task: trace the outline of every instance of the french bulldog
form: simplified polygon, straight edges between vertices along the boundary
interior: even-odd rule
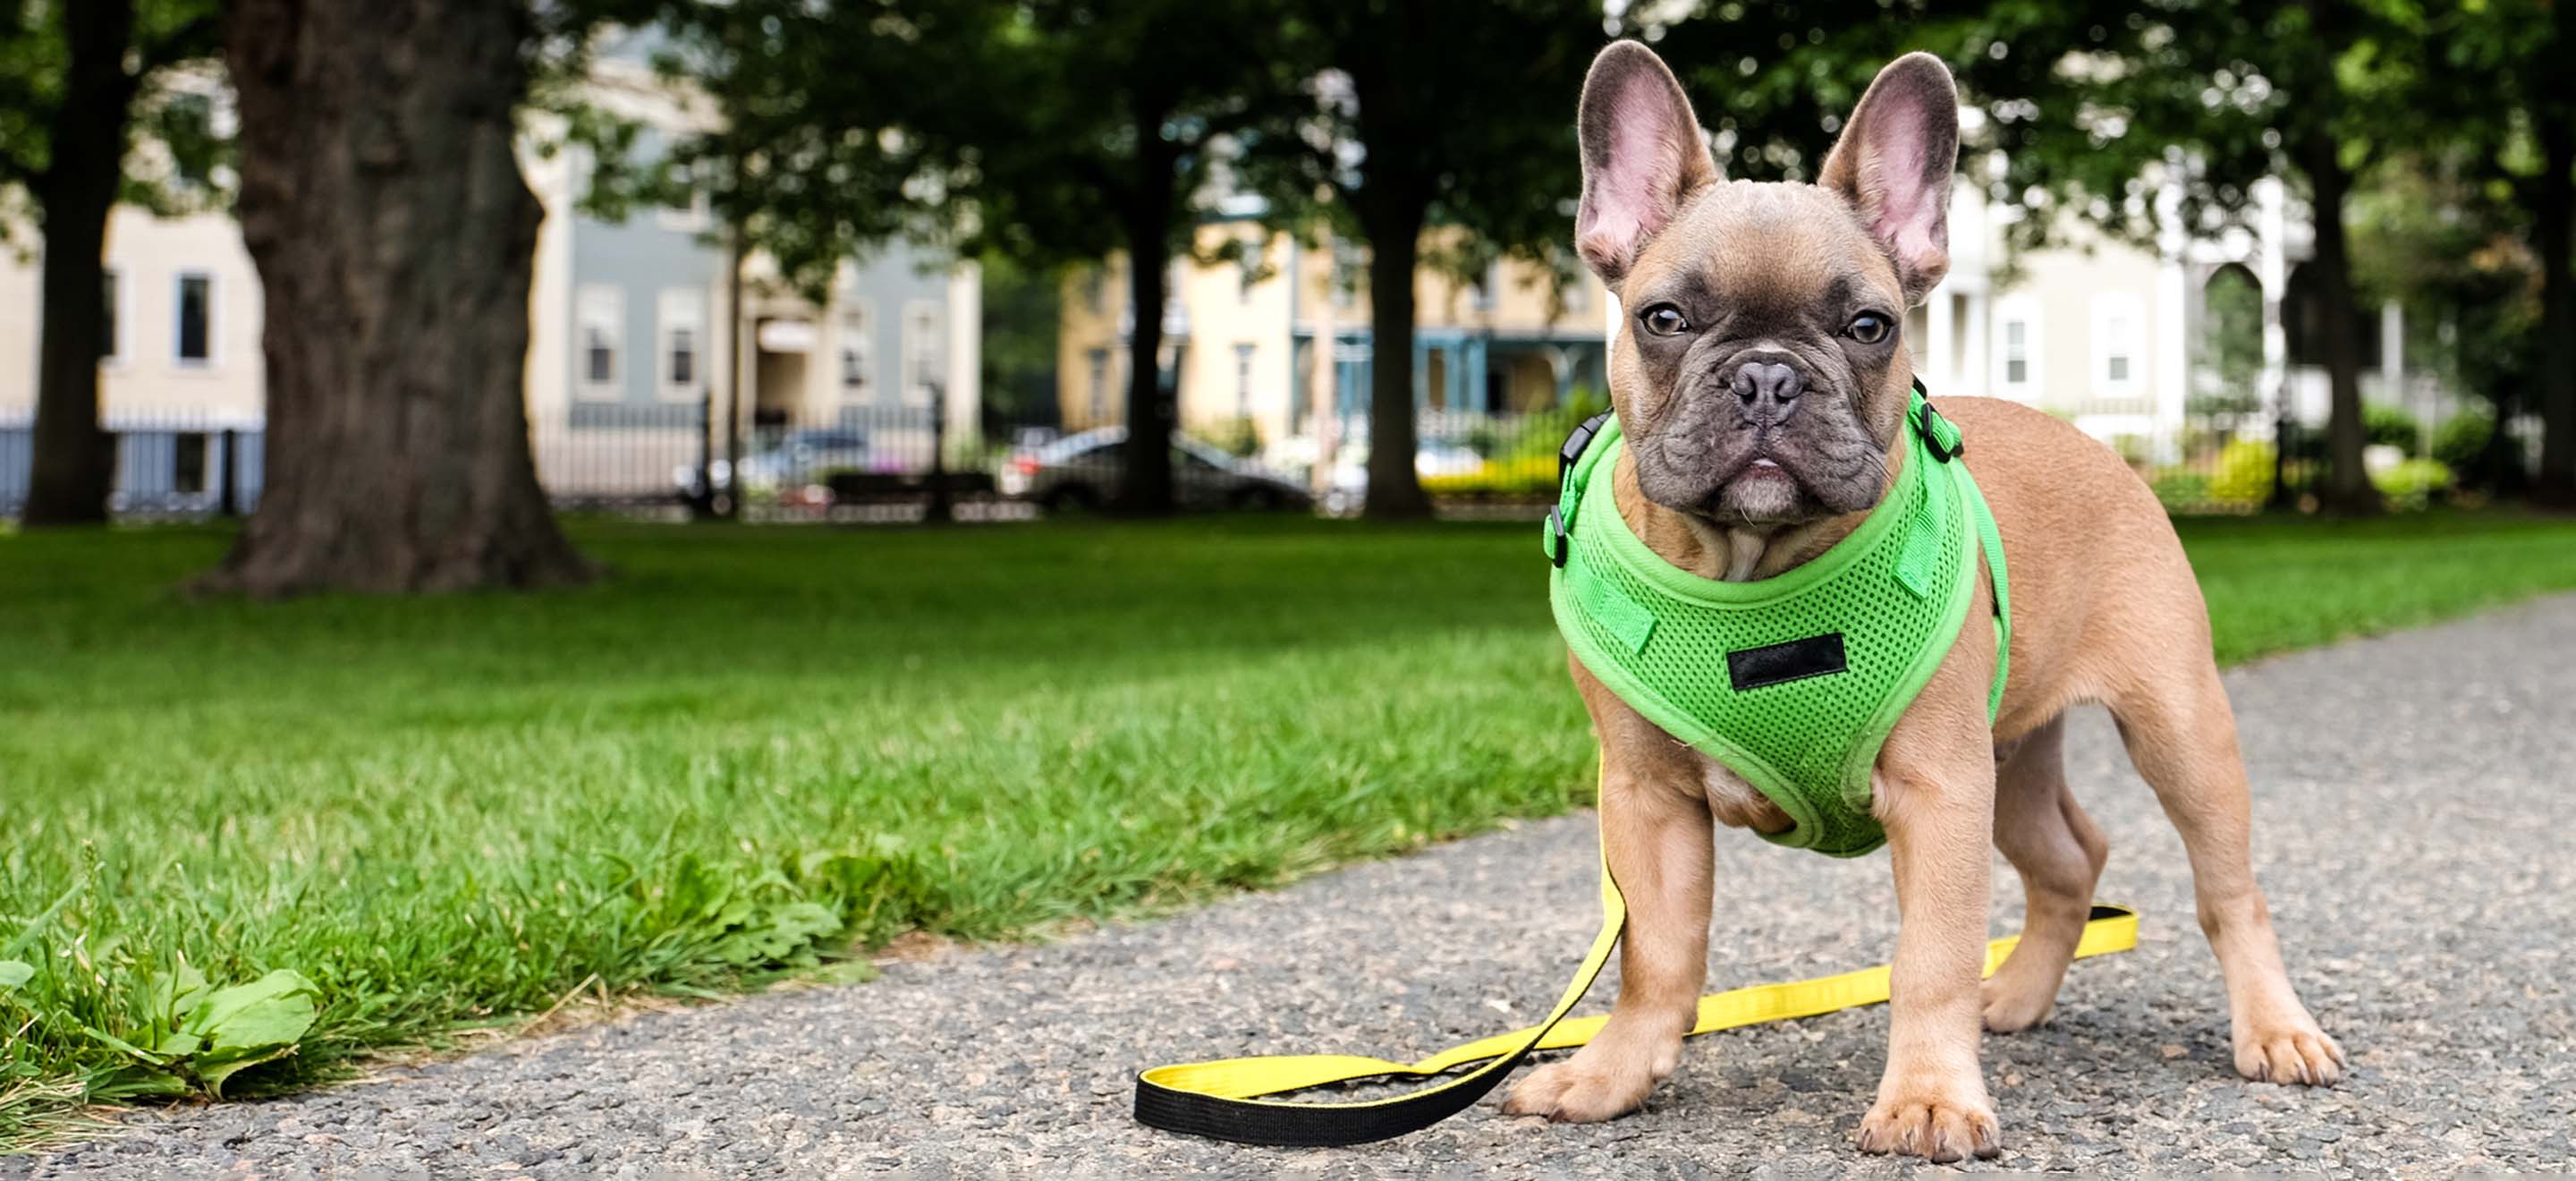
[[[1855,1135],[1859,1149],[1949,1161],[1999,1152],[1999,1126],[1979,1063],[1981,1033],[2019,1031],[2046,1020],[2083,930],[2108,843],[2068,789],[2062,766],[2062,715],[2078,703],[2104,704],[2189,852],[2199,919],[2226,979],[2235,1069],[2252,1080],[2325,1086],[2338,1080],[2345,1057],[2293,991],[2250,859],[2248,786],[2200,592],[2171,524],[2148,488],[2110,449],[2035,408],[1935,391],[2001,529],[2013,612],[2006,693],[1990,724],[1987,705],[1995,657],[1987,582],[1933,679],[1895,726],[1874,766],[1871,810],[1886,828],[1900,910],[1884,1077]],[[1575,244],[1626,316],[1609,364],[1614,406],[1630,444],[1610,478],[1618,514],[1666,562],[1711,580],[1769,579],[1821,554],[1858,525],[1892,484],[1913,376],[1902,325],[1947,272],[1947,208],[1957,150],[1957,95],[1945,65],[1919,52],[1888,64],[1858,103],[1813,184],[1722,180],[1682,87],[1643,44],[1618,42],[1595,59],[1578,108],[1583,181]],[[1728,769],[1659,730],[1570,659],[1600,744],[1603,851],[1630,907],[1615,1012],[1587,1047],[1522,1079],[1504,1102],[1507,1112],[1597,1122],[1634,1110],[1675,1067],[1704,982],[1712,892],[1712,824],[1781,832],[1792,820]],[[2007,961],[1983,982],[1992,842],[2021,876],[2028,902],[2024,934]]]

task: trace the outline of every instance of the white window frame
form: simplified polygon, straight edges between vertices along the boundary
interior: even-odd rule
[[[660,292],[657,298],[656,349],[657,388],[666,400],[697,400],[706,386],[708,346],[706,322],[706,297],[704,292],[693,288],[669,288]],[[678,379],[673,361],[675,334],[683,329],[690,334],[693,373],[685,383]]]
[[[110,370],[123,370],[130,358],[125,339],[131,335],[132,271],[123,265],[108,265],[102,271],[103,280],[114,286],[109,299],[104,302],[102,312],[111,316],[100,358],[101,367]]]
[[[1560,296],[1564,311],[1569,314],[1579,314],[1587,312],[1591,305],[1591,285],[1593,281],[1588,271],[1578,268],[1575,272],[1572,281],[1562,285]]]
[[[842,401],[873,401],[883,387],[877,347],[877,317],[874,300],[851,299],[845,301],[835,314],[834,385]],[[854,351],[857,355],[861,384],[854,389],[849,383],[850,356]]]
[[[2139,372],[2142,357],[2144,303],[2135,293],[2124,291],[2095,292],[2090,301],[2090,316],[2088,381],[2094,397],[2108,399],[2137,397],[2143,387]],[[2126,376],[2113,378],[2110,363],[2116,357],[2125,359]],[[2120,325],[2118,347],[2114,349],[2114,325]]]
[[[1090,418],[1087,425],[1099,425],[1108,421],[1109,389],[1109,350],[1096,347],[1087,351],[1086,362]]]
[[[2004,396],[2026,401],[2033,400],[2043,374],[2043,347],[2044,322],[2041,306],[2028,296],[2016,294],[1996,301],[1992,309],[1992,347],[1990,352],[1993,388]],[[2015,323],[2023,326],[2021,353],[2025,371],[2023,378],[2017,382],[2011,379],[2012,348],[2009,332]]]
[[[939,318],[944,306],[940,301],[915,299],[905,302],[900,328],[901,360],[902,366],[900,384],[903,405],[928,406],[932,400],[931,390],[922,380],[924,373],[940,367],[945,359],[942,350],[943,326]],[[929,326],[925,332],[916,333],[916,328],[926,320]],[[944,381],[947,375],[940,373],[939,377]]]
[[[193,372],[213,371],[219,368],[222,360],[220,299],[221,287],[218,277],[208,270],[190,268],[175,271],[171,289],[170,357],[175,368]],[[189,358],[182,355],[185,291],[190,279],[202,280],[205,287],[205,357]]]
[[[1502,264],[1499,259],[1488,263],[1479,277],[1469,284],[1469,300],[1471,311],[1488,312],[1495,310],[1499,301],[1499,290],[1504,280]]]
[[[1257,351],[1257,342],[1239,342],[1234,346],[1237,414],[1248,419],[1253,414],[1253,376]]]
[[[584,398],[592,400],[622,400],[626,355],[624,335],[625,289],[614,285],[593,284],[580,287],[576,294],[574,312],[574,387]],[[596,328],[606,334],[609,356],[609,375],[605,380],[593,379],[590,366],[590,334]]]

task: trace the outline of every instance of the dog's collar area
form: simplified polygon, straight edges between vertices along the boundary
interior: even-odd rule
[[[1602,433],[1614,415],[1608,410],[1586,418],[1569,435],[1559,449],[1559,499],[1547,513],[1544,551],[1554,568],[1563,569],[1571,553],[1567,515],[1564,510],[1569,478],[1587,450]],[[1937,411],[1930,402],[1927,388],[1918,376],[1911,381],[1912,395],[1907,413],[1908,425],[1921,438],[1930,457],[1946,464],[1964,454],[1964,436],[1958,427]]]

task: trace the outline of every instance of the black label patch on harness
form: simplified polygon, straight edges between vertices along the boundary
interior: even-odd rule
[[[1741,691],[1844,671],[1847,667],[1843,634],[1829,633],[1824,635],[1778,644],[1729,652],[1727,659],[1731,683],[1734,690]]]

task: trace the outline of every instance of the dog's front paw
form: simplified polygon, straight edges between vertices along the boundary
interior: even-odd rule
[[[1865,1152],[1910,1154],[1941,1163],[1956,1162],[1970,1155],[1988,1159],[2000,1154],[2001,1142],[1997,1120],[1984,1096],[1904,1095],[1880,1099],[1863,1118],[1856,1137],[1857,1145]]]
[[[2346,1059],[2342,1048],[2303,1012],[2265,1027],[2243,1030],[2234,1039],[2235,1066],[2242,1076],[2253,1081],[2330,1087],[2338,1082]]]
[[[1634,1070],[1612,1071],[1586,1064],[1579,1056],[1572,1060],[1543,1066],[1517,1083],[1502,1106],[1506,1114],[1540,1116],[1555,1121],[1585,1123],[1606,1121],[1640,1108],[1656,1081],[1651,1072]]]

